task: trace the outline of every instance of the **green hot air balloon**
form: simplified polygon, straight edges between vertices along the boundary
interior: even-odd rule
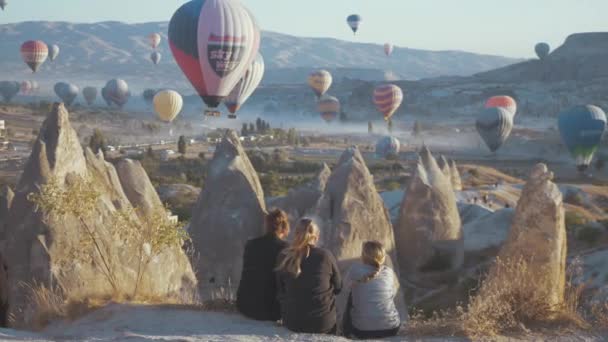
[[[606,115],[602,109],[596,106],[590,105],[578,106],[572,107],[561,112],[558,117],[558,126],[562,140],[576,161],[579,171],[583,171],[588,168],[595,153],[599,146],[606,127]]]

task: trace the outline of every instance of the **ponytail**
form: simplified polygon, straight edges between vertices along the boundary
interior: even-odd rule
[[[363,244],[362,251],[362,261],[366,264],[374,267],[374,271],[366,276],[358,281],[362,283],[368,282],[372,280],[378,276],[381,271],[386,258],[386,252],[381,242],[375,241],[368,241]]]
[[[281,272],[286,272],[297,278],[301,273],[301,263],[303,258],[308,256],[310,252],[310,247],[314,245],[318,239],[319,235],[319,230],[316,224],[313,223],[311,219],[301,219],[296,228],[295,237],[291,245],[284,254],[284,256],[275,270]]]

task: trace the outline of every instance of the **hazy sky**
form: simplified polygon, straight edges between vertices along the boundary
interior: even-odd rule
[[[569,34],[577,32],[608,31],[608,0],[395,0],[242,0],[254,13],[263,29],[300,36],[327,37],[365,42],[382,43],[389,41],[398,46],[433,50],[460,50],[517,57],[529,57],[533,55],[533,45],[539,41],[546,41],[553,47],[559,46]],[[4,12],[0,12],[0,23],[40,20],[80,22],[91,22],[111,20],[130,22],[167,21],[184,0],[8,0],[9,4]],[[360,14],[364,21],[358,35],[354,38],[345,21],[346,16],[355,13]]]

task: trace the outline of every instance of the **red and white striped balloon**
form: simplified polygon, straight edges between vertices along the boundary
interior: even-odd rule
[[[46,60],[48,56],[49,52],[48,47],[44,42],[38,40],[36,41],[27,41],[21,45],[21,55],[24,62],[29,66],[31,70],[35,73]]]
[[[388,121],[393,115],[402,103],[403,99],[403,94],[402,90],[398,86],[390,84],[383,84],[385,85],[380,85],[375,88],[373,98],[374,103],[376,106],[378,111],[383,114],[385,120]]]

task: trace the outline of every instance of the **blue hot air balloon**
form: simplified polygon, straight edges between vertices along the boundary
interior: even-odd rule
[[[575,106],[561,112],[558,117],[558,125],[561,137],[564,143],[576,161],[579,171],[585,171],[590,164],[594,154],[598,148],[605,130],[607,121],[605,113],[601,108],[591,105]]]
[[[400,144],[399,140],[394,137],[387,136],[382,138],[377,142],[376,146],[376,150],[375,152],[377,157],[382,158],[386,158],[398,155],[400,148]]]
[[[354,14],[347,17],[347,22],[352,31],[356,34],[362,21],[362,19],[360,15]]]
[[[535,49],[535,51],[539,59],[543,60],[548,56],[550,52],[550,48],[549,44],[541,42],[541,43],[536,44]]]

